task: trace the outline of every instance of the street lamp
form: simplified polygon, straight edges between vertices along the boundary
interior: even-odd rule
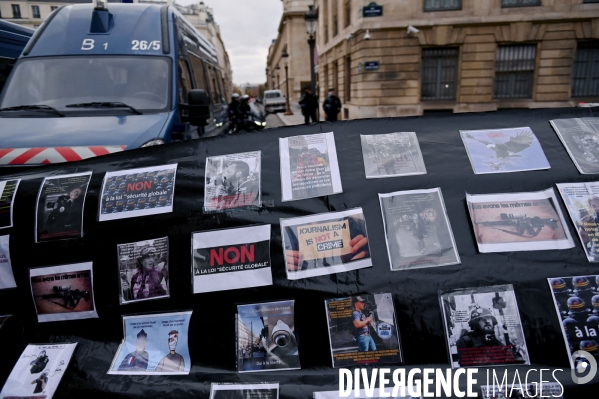
[[[280,86],[279,77],[280,66],[278,64],[275,68],[275,70],[278,72],[276,73],[277,79],[277,88],[278,90]]]
[[[316,26],[318,18],[318,14],[314,9],[314,5],[310,5],[308,12],[304,16],[307,32],[309,36],[308,43],[310,47],[310,66],[311,86],[311,90],[314,95],[315,92],[315,82],[316,80],[314,68],[314,56],[315,38]]]
[[[286,50],[283,50],[282,56],[285,70],[286,88],[286,110],[284,114],[285,115],[293,115],[293,113],[290,108],[289,97],[289,92],[288,71],[288,65],[289,61],[288,59],[289,55]]]

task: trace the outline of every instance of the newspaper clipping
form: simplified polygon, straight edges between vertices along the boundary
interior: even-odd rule
[[[0,236],[0,290],[3,289],[16,288],[16,284],[12,269],[12,266],[10,258],[9,245],[9,235]]]
[[[16,191],[20,182],[20,179],[15,179],[13,180],[8,180],[0,181],[0,229],[12,227],[13,223],[13,212],[12,210]]]
[[[556,184],[559,191],[566,206],[567,210],[576,229],[589,262],[599,262],[599,183],[594,182],[592,183],[570,183]]]
[[[238,372],[251,372],[300,369],[298,346],[295,334],[294,309],[294,300],[265,303],[242,305],[237,305],[237,341],[236,345],[237,353],[237,366]]]
[[[219,211],[227,209],[247,207],[261,207],[261,151],[218,156],[207,157],[206,164],[204,207],[205,211]]]
[[[25,399],[31,399],[35,398],[46,399],[52,398],[62,378],[66,371],[76,347],[78,343],[62,343],[59,344],[28,345],[19,358],[0,393],[0,398],[5,399],[14,399],[18,398]]]
[[[475,174],[503,173],[534,170],[549,169],[550,165],[537,138],[529,127],[492,130],[459,131],[465,146]]]
[[[341,193],[342,189],[336,150],[333,132],[326,133],[279,138],[281,170],[282,201],[290,201]]]
[[[486,366],[517,365],[529,365],[530,361],[514,291],[511,284],[495,286],[453,290],[443,292],[439,290],[439,296],[452,368]]]
[[[279,383],[262,383],[242,384],[232,383],[228,384],[222,383],[211,383],[210,399],[278,399],[279,395]]]
[[[539,192],[478,195],[467,194],[466,197],[479,251],[483,253],[494,252],[523,251],[555,249],[565,249],[574,247],[574,243],[566,226],[553,189],[552,188]]]
[[[123,316],[124,338],[119,347],[107,374],[138,375],[188,375],[191,368],[191,362],[188,343],[188,332],[192,311],[147,315]]]
[[[563,119],[551,120],[550,123],[554,129],[580,173],[583,174],[599,174],[599,118],[575,118],[573,119]]]
[[[325,301],[333,367],[349,367],[359,365],[373,365],[391,363],[402,363],[402,356],[400,348],[399,333],[397,326],[392,295],[388,294],[363,295],[344,298],[330,299]]]
[[[103,181],[99,217],[99,221],[105,221],[173,212],[173,201],[177,164],[171,164],[112,172],[107,172]]]
[[[49,177],[45,178],[38,192],[36,214],[36,242],[47,241],[57,239],[77,238],[83,236],[83,212],[85,199],[89,182],[91,178],[92,172]]]
[[[319,214],[289,219],[281,219],[281,226],[287,269],[287,278],[291,280],[344,272],[372,266],[365,219],[361,208],[355,208],[348,211]]]
[[[91,262],[49,267],[29,269],[30,283],[39,322],[59,321],[92,318],[97,318],[93,289],[93,274]]]
[[[426,174],[426,170],[419,144],[415,132],[400,132],[396,133],[371,135],[360,135],[364,162],[366,179]]]
[[[598,343],[599,339],[599,275],[583,275],[572,277],[548,278],[548,282],[551,288],[557,313],[559,317],[571,367],[573,370],[577,366],[571,356],[577,351],[584,351],[596,358],[599,357]]]
[[[536,383],[524,384],[514,384],[498,386],[481,386],[482,396],[483,399],[508,399],[515,398],[519,399],[530,398],[548,398],[563,399],[564,388],[561,384],[557,383],[543,382],[542,384]]]
[[[404,191],[385,194],[379,194],[380,203],[391,270],[401,270],[459,264],[460,260],[456,247],[452,231],[449,222],[440,188],[433,189]]]
[[[170,296],[169,283],[169,252],[168,237],[118,245],[117,250],[120,274],[119,280],[120,288],[120,303],[124,304],[153,299],[165,298]]]
[[[270,253],[270,241],[271,225],[266,225],[193,233],[192,243],[193,275],[193,293],[211,292],[253,287],[272,285],[272,279]]]

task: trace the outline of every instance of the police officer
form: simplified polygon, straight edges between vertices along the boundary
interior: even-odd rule
[[[469,348],[487,346],[503,346],[504,344],[495,337],[495,327],[497,324],[497,320],[489,309],[483,308],[474,308],[471,312],[471,316],[469,324],[471,331],[461,337],[456,343],[457,348]]]
[[[236,129],[237,121],[237,109],[239,105],[239,99],[240,97],[238,93],[233,93],[231,97],[231,101],[228,105],[228,113],[229,117],[230,127],[231,131]]]
[[[251,111],[249,104],[249,95],[246,94],[242,96],[241,95],[239,104],[237,108],[236,116],[237,118],[237,123],[236,127],[235,132],[239,131],[243,126],[245,118]]]
[[[335,89],[331,87],[328,91],[328,97],[324,100],[323,105],[323,109],[326,115],[326,121],[330,121],[333,122],[337,121],[337,116],[341,109],[341,103],[339,97],[335,95]]]
[[[318,106],[318,98],[312,94],[310,86],[304,89],[304,93],[299,102],[303,116],[304,114],[305,124],[309,124],[311,119],[312,122],[317,122],[316,113]]]

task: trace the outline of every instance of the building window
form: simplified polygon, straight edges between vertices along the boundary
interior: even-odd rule
[[[456,96],[457,68],[458,64],[459,52],[459,48],[431,48],[422,50],[422,77],[421,100],[455,100]]]
[[[572,97],[576,97],[595,96],[599,95],[599,41],[591,42],[579,42],[577,48],[576,55],[573,67],[572,90]]]
[[[351,23],[351,0],[347,0],[345,3],[344,12],[344,19],[345,17],[344,24],[344,28],[348,27]]]
[[[332,35],[333,37],[337,36],[338,32],[338,12],[337,1],[335,0],[333,1],[332,30]]]
[[[541,0],[501,0],[501,7],[503,8],[518,7],[539,6],[541,5]]]
[[[583,3],[599,3],[599,0],[583,0]]]
[[[12,5],[13,18],[16,19],[21,18],[20,5],[18,5],[12,4],[11,7]]]
[[[40,13],[40,11],[39,6],[32,6],[31,5],[32,13],[33,18],[41,18]]]
[[[495,71],[495,81],[494,98],[531,98],[533,82],[536,51],[536,45],[515,45],[513,46],[499,46],[497,50],[497,55]]]
[[[55,11],[58,7],[59,6],[50,6],[51,10],[51,12]]]
[[[461,10],[462,7],[461,0],[424,0],[424,11],[432,11],[453,10]]]
[[[338,92],[340,91],[339,84],[339,67],[338,61],[334,61],[333,66],[333,82],[331,87],[335,88],[337,91]]]
[[[351,57],[346,57],[344,76],[344,88],[345,94],[344,98],[346,103],[351,101]]]

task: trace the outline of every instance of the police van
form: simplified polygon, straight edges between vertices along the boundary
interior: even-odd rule
[[[0,165],[49,163],[71,161],[131,149],[228,133],[226,95],[230,90],[225,83],[214,46],[205,38],[173,7],[167,5],[110,3],[109,7],[101,0],[94,4],[72,5],[62,7],[53,12],[34,34],[16,63],[0,96]]]

